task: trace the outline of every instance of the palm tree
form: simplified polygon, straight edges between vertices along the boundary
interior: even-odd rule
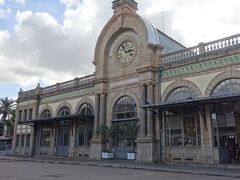
[[[100,126],[97,131],[97,134],[101,135],[102,140],[105,146],[105,148],[104,146],[105,151],[110,151],[110,141],[112,137],[116,132],[116,129],[114,127],[110,127],[104,124]]]
[[[15,105],[15,101],[11,99],[10,99],[7,97],[3,98],[0,98],[0,109],[1,121],[5,121],[10,119],[11,117],[12,112],[13,114],[13,110]]]
[[[15,120],[15,116],[16,112],[17,111],[13,110],[10,116],[11,116],[10,119],[9,119],[5,121],[4,120],[4,124],[6,127],[6,135],[10,137],[14,136],[13,135],[14,126]]]
[[[138,121],[136,120],[134,121],[126,122],[121,125],[120,128],[120,132],[122,132],[123,136],[129,139],[130,139],[131,145],[131,151],[134,152],[134,148],[135,142],[137,135],[138,130],[139,128]]]
[[[13,127],[15,116],[15,109],[14,111],[15,101],[11,99],[10,99],[7,97],[3,98],[0,98],[0,114],[1,118],[0,119],[0,123],[3,124],[6,128],[7,130],[8,131],[3,133],[10,136],[12,135]]]

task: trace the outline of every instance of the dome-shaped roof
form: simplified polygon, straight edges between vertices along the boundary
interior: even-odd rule
[[[151,45],[158,45],[162,47],[163,47],[162,54],[169,53],[175,51],[180,50],[185,48],[185,46],[184,46],[175,40],[168,36],[164,33],[157,29],[151,22],[146,19],[142,17],[141,17],[143,21],[144,22],[147,29],[148,44]]]
[[[147,20],[148,19],[142,18],[145,23],[146,27],[147,27],[148,35],[148,44],[158,45],[160,44],[160,40],[159,35],[157,28],[156,28]]]

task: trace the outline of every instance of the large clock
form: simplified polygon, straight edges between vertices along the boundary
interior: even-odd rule
[[[122,43],[119,47],[117,51],[116,57],[117,55],[117,60],[122,64],[124,65],[128,64],[135,58],[136,52],[134,44],[130,41],[126,41]]]
[[[137,54],[139,45],[138,43],[139,41],[138,37],[136,33],[132,31],[126,31],[121,33],[110,43],[112,44],[109,49],[109,56],[108,54],[109,60],[113,59],[118,67],[125,67],[129,65],[137,58]]]

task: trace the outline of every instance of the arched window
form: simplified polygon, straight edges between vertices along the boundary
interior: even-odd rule
[[[51,114],[50,110],[46,109],[47,110],[44,110],[41,114],[40,118],[43,119],[51,118]]]
[[[137,116],[136,103],[132,97],[128,96],[123,96],[114,104],[113,111],[113,120],[120,120],[135,119]]]
[[[193,92],[189,87],[181,87],[174,89],[168,96],[166,99],[166,102],[173,102],[182,101],[186,100],[195,99],[196,95]]]
[[[227,79],[219,83],[214,89],[211,94],[211,96],[221,96],[235,94],[240,93],[240,79],[234,78],[230,79]]]
[[[94,112],[92,107],[89,103],[85,103],[83,104],[78,108],[77,113],[78,114],[88,116],[93,116],[94,114]]]
[[[65,107],[61,107],[58,112],[58,117],[62,117],[70,115],[71,113],[70,109],[68,107],[64,106]]]

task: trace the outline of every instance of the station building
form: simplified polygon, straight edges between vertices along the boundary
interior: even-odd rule
[[[96,45],[94,59],[95,73],[93,74],[43,88],[39,85],[34,89],[27,91],[20,90],[18,95],[16,120],[13,143],[13,153],[17,155],[54,157],[59,156],[78,158],[101,159],[104,148],[101,135],[97,134],[98,128],[105,124],[109,127],[117,127],[134,122],[138,132],[133,142],[127,134],[114,135],[110,142],[110,151],[115,159],[127,159],[127,154],[135,151],[135,160],[139,162],[180,162],[216,164],[231,162],[231,148],[234,143],[236,150],[240,140],[240,34],[206,43],[200,43],[196,46],[188,48],[176,41],[159,30],[146,19],[137,14],[137,3],[133,0],[114,0],[113,5],[113,15],[104,27],[100,34]]]

